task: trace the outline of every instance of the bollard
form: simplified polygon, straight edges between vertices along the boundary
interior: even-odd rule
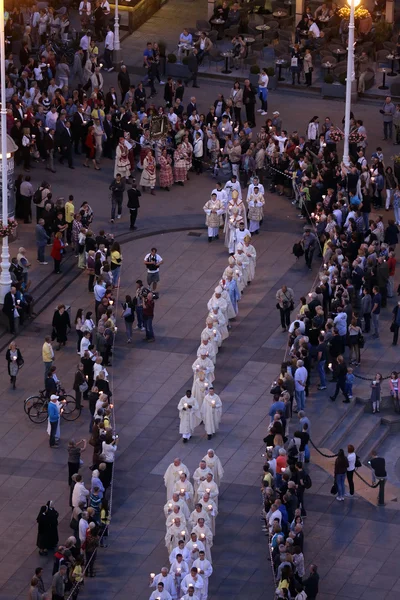
[[[386,479],[379,479],[378,498],[378,506],[385,506],[384,495],[384,494]]]

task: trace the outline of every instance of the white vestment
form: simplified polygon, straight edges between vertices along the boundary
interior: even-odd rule
[[[219,427],[222,415],[222,403],[218,395],[216,394],[211,395],[207,394],[204,399],[201,411],[202,418],[207,435],[215,434]]]
[[[181,550],[177,545],[172,551],[169,556],[169,560],[171,565],[176,561],[176,555],[178,554],[182,554],[183,559],[189,567],[190,556],[190,552],[188,548],[187,550],[186,546]]]
[[[213,569],[210,561],[205,558],[204,560],[196,559],[193,564],[193,568],[194,567],[201,570],[199,574],[202,578],[204,584],[201,590],[200,600],[207,600],[208,594],[208,581],[213,572]]]
[[[207,305],[208,309],[211,313],[213,306],[218,306],[222,312],[225,317],[226,320],[228,320],[228,305],[226,299],[222,297],[222,295],[218,298],[216,297],[214,292],[214,294],[210,299]]]
[[[198,377],[194,377],[192,388],[192,398],[195,397],[199,407],[199,411],[201,411],[201,407],[205,396],[208,392],[209,384],[206,380],[202,380]]]
[[[188,521],[190,514],[187,505],[184,499],[180,497],[179,497],[178,501],[174,501],[172,497],[171,497],[164,506],[164,512],[166,519],[171,513],[172,515],[174,505],[176,505],[180,506],[180,511]]]
[[[179,480],[175,483],[174,492],[179,493],[186,503],[190,511],[193,510],[193,506],[194,492],[193,487],[190,481],[187,479],[184,481]]]
[[[218,486],[223,478],[224,470],[221,462],[214,452],[214,457],[209,457],[208,453],[201,459],[204,460],[213,473],[213,480]]]
[[[190,518],[190,522],[191,528],[192,528],[197,525],[198,521],[198,519],[202,518],[206,521],[205,522],[210,528],[211,530],[210,523],[210,518],[208,512],[203,507],[201,511],[199,513],[196,509],[191,513]]]
[[[216,359],[216,355],[213,343],[209,338],[206,345],[202,341],[200,344],[197,350],[197,357],[200,357],[202,352],[204,353],[205,352],[208,358],[210,358],[215,365]]]
[[[176,466],[172,462],[167,469],[164,475],[164,482],[167,489],[167,499],[172,498],[175,482],[178,481],[182,472],[186,474],[189,479],[190,473],[187,467],[181,462],[180,466]]]
[[[169,574],[165,577],[160,573],[154,577],[152,584],[150,584],[150,587],[155,587],[157,592],[157,587],[158,583],[164,583],[164,590],[170,594],[173,599],[177,597],[176,589],[173,576]]]
[[[201,421],[199,411],[199,407],[196,398],[193,396],[189,398],[187,396],[183,396],[180,401],[177,408],[179,412],[180,424],[179,428],[179,432],[184,438],[189,439],[193,433],[194,430]]]
[[[158,600],[156,599],[163,600],[172,600],[172,596],[166,591],[164,590],[161,592],[157,590],[155,590],[150,596],[149,600]]]
[[[189,574],[182,580],[181,589],[186,594],[190,585],[194,587],[194,597],[200,600],[200,594],[202,589],[204,585],[202,577],[198,574],[194,580],[192,576],[193,575]]]
[[[248,247],[244,242],[244,252],[249,259],[250,263],[249,262],[250,280],[251,281],[254,279],[255,273],[256,262],[257,254],[255,249],[253,245],[249,244]]]
[[[210,469],[207,466],[205,469],[201,469],[201,467],[199,467],[194,471],[193,475],[194,487],[195,494],[197,497],[197,490],[201,482],[206,480],[206,477],[208,473],[212,473]],[[197,502],[196,498],[194,502]]]
[[[210,311],[208,316],[210,316],[214,321],[214,329],[216,324],[220,334],[221,338],[221,342],[228,338],[229,334],[227,326],[227,322],[226,318],[224,314],[220,308],[218,308],[218,312],[216,313],[212,310]],[[217,319],[219,323],[216,323],[215,319]]]
[[[194,377],[197,378],[200,371],[204,372],[207,381],[210,385],[215,379],[214,372],[215,368],[212,360],[207,357],[199,357],[193,362],[192,369],[194,373]]]
[[[184,528],[183,528],[182,524],[178,526],[174,524],[172,524],[167,530],[165,537],[165,544],[167,548],[168,553],[170,554],[174,548],[178,545],[179,540],[182,539],[186,541],[189,537],[188,531]]]
[[[213,346],[215,356],[218,352],[219,346],[220,346],[222,342],[222,338],[220,333],[217,328],[216,328],[212,326],[210,327],[207,325],[203,330],[201,333],[201,339],[203,339],[203,337],[207,337],[209,339]]]
[[[193,528],[192,532],[196,534],[198,539],[204,544],[206,557],[212,563],[211,552],[211,548],[213,545],[213,535],[210,528],[205,524],[201,528],[199,524]]]
[[[191,540],[186,544],[185,548],[189,551],[189,557],[190,557],[188,561],[187,560],[190,569],[192,566],[193,561],[199,558],[199,552],[201,551],[205,551],[205,547],[203,543],[199,540],[198,540],[194,542]]]
[[[213,480],[209,482],[207,481],[201,483],[198,489],[198,493],[200,500],[199,500],[203,505],[202,498],[205,493],[209,493],[210,498],[214,501],[215,504],[218,508],[218,503],[219,489],[217,484]]]

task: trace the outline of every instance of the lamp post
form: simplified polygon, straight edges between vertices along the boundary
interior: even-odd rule
[[[344,144],[343,163],[348,167],[350,166],[349,147],[350,119],[351,107],[352,85],[355,80],[354,63],[354,28],[355,30],[354,19],[355,7],[359,5],[360,0],[347,0],[350,7],[350,18],[349,25],[348,44],[347,67],[346,89],[345,112]]]
[[[120,62],[120,56],[121,48],[120,43],[119,20],[119,0],[115,0],[115,4],[114,27],[114,45],[113,62],[118,66]]]

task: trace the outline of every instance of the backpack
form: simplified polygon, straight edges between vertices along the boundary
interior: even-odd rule
[[[35,192],[32,199],[34,204],[36,204],[37,205],[41,203],[42,199],[42,192],[43,188],[39,187],[38,188]]]
[[[312,486],[312,481],[310,475],[307,473],[305,473],[303,479],[303,481],[305,489],[310,489]]]
[[[295,243],[293,246],[292,253],[298,258],[304,255],[304,251],[301,243]]]

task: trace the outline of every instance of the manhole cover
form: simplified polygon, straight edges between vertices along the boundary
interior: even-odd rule
[[[196,232],[190,232],[189,231],[188,236],[200,237],[203,234]]]

